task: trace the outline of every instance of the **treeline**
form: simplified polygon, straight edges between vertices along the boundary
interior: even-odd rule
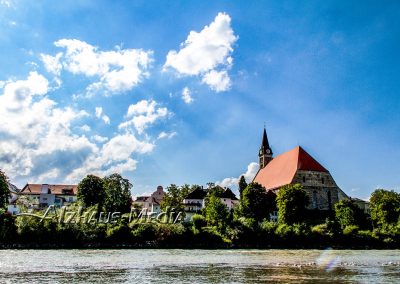
[[[336,204],[332,211],[307,210],[308,198],[306,193],[300,185],[285,186],[276,194],[266,193],[264,188],[256,183],[246,184],[243,178],[239,182],[240,202],[233,210],[229,210],[221,200],[224,189],[211,183],[206,190],[205,207],[187,221],[175,224],[158,222],[154,220],[121,218],[117,223],[87,223],[83,222],[59,223],[56,218],[48,219],[39,219],[26,216],[15,217],[5,212],[8,194],[3,194],[8,189],[6,176],[1,172],[0,180],[0,242],[2,247],[43,248],[74,247],[124,248],[128,247],[183,248],[323,248],[327,247],[342,248],[400,248],[400,193],[381,189],[375,191],[370,198],[370,214],[366,214],[351,200],[343,200]],[[131,207],[127,200],[132,185],[119,175],[115,174],[102,179],[91,175],[83,179],[78,186],[78,202],[75,207],[83,207],[88,212],[118,211],[128,215]],[[183,199],[190,192],[199,187],[196,185],[170,185],[161,206],[163,210],[173,210],[184,213]],[[275,222],[270,220],[270,213],[278,210],[279,219]]]

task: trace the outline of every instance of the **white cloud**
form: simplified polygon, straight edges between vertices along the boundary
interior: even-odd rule
[[[153,52],[139,49],[131,49],[107,51],[98,51],[98,48],[80,40],[72,39],[62,39],[55,42],[55,46],[66,49],[65,53],[57,54],[55,58],[47,55],[41,55],[50,70],[58,70],[59,62],[64,69],[74,74],[81,74],[87,77],[94,77],[99,79],[87,87],[88,95],[92,95],[103,90],[105,94],[116,93],[130,90],[141,82],[145,78],[149,76],[148,70],[153,60],[152,57]],[[57,55],[59,57],[57,62]]]
[[[103,108],[101,107],[96,107],[95,110],[95,115],[97,118],[101,118],[104,122],[106,124],[110,124],[110,118],[106,115],[102,115],[103,113]]]
[[[110,119],[107,115],[103,115],[102,117],[102,121],[103,120],[105,124],[110,124]]]
[[[62,67],[60,60],[63,55],[63,53],[58,53],[54,56],[43,54],[41,54],[41,59],[43,63],[46,70],[47,71],[52,74],[58,77],[61,73]]]
[[[103,112],[103,111],[102,107],[96,107],[95,110],[95,114],[97,118],[100,118]]]
[[[211,71],[203,75],[202,83],[204,83],[208,85],[211,89],[217,92],[220,92],[230,90],[231,82],[228,74],[226,70],[220,71],[211,70]]]
[[[142,134],[146,128],[150,125],[154,123],[159,119],[166,118],[169,112],[168,112],[167,108],[163,107],[157,107],[157,103],[153,100],[142,100],[135,104],[130,105],[127,112],[126,117],[127,120],[123,122],[119,125],[119,129],[129,129],[133,126],[139,134]]]
[[[248,184],[249,183],[254,179],[254,178],[257,173],[259,168],[259,164],[254,162],[253,162],[248,165],[247,170],[246,172],[242,174],[238,177],[234,178],[235,177],[227,178],[226,178],[221,181],[217,181],[216,184],[221,186],[224,187],[229,187],[234,188],[238,187],[239,180],[242,175],[244,176]]]
[[[96,142],[100,143],[104,143],[104,142],[108,141],[108,138],[103,136],[97,135],[95,135],[90,138]]]
[[[83,158],[94,146],[83,136],[73,135],[71,131],[71,123],[88,115],[83,111],[76,111],[69,107],[61,108],[56,107],[56,103],[45,96],[48,90],[48,80],[36,72],[31,72],[26,80],[11,81],[5,85],[3,93],[0,97],[0,143],[0,161],[5,170],[10,177],[33,177],[37,179],[39,175],[62,166],[66,171],[69,166],[65,161],[66,153],[79,155]],[[79,160],[69,161],[70,165],[77,161]]]
[[[163,131],[158,135],[157,139],[159,140],[160,139],[165,139],[163,138],[170,139],[177,135],[177,132],[175,132],[167,133]]]
[[[100,175],[104,175],[116,172],[132,171],[136,168],[137,162],[133,156],[151,152],[155,146],[152,142],[138,140],[133,134],[127,133],[123,134],[119,133],[109,139],[98,135],[93,136],[89,139],[83,134],[74,133],[74,129],[87,131],[91,128],[86,124],[82,124],[82,120],[92,117],[86,112],[68,107],[58,107],[56,102],[46,97],[49,90],[47,79],[36,72],[31,72],[25,80],[9,81],[5,83],[2,95],[0,92],[0,164],[2,168],[14,182],[61,182],[72,183],[77,182],[86,175],[90,173],[96,173]],[[97,109],[97,114],[103,119],[104,115],[102,109]]]
[[[178,72],[178,74],[191,76],[195,75],[199,75],[203,76],[203,82],[209,85],[213,90],[222,91],[229,89],[230,83],[229,77],[226,71],[232,64],[233,60],[231,54],[233,51],[233,44],[237,41],[238,37],[234,35],[231,25],[231,19],[229,15],[224,13],[218,13],[214,20],[209,26],[205,26],[201,32],[191,31],[183,44],[182,42],[180,51],[172,50],[168,52],[164,66],[164,70],[171,68]],[[219,72],[215,71],[217,69],[224,69]],[[213,70],[218,74],[210,73]]]
[[[188,87],[184,87],[182,91],[182,97],[183,101],[187,104],[191,104],[193,102],[193,98],[191,97],[190,90]]]
[[[154,144],[144,141],[137,140],[135,136],[131,134],[118,134],[106,143],[89,157],[82,166],[75,169],[66,179],[76,180],[81,178],[88,173],[96,174],[102,176],[110,174],[114,172],[119,172],[132,171],[136,169],[137,161],[130,157],[134,154],[145,154],[150,152],[154,149]]]
[[[89,132],[91,130],[90,126],[89,126],[86,124],[82,126],[81,125],[80,129],[85,132]]]

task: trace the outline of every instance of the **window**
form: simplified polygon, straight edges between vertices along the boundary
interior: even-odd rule
[[[328,190],[327,194],[328,204],[329,210],[333,209],[332,208],[331,196],[331,192]]]
[[[322,184],[326,183],[325,182],[324,178],[321,179]]]
[[[316,208],[317,208],[317,191],[314,190],[313,193],[313,207]]]
[[[304,175],[303,177],[303,183],[307,182],[306,181],[306,177]]]

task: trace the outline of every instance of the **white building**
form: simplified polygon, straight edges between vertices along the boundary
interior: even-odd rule
[[[185,212],[186,216],[185,220],[190,220],[193,215],[201,212],[202,208],[204,208],[205,204],[205,199],[208,192],[202,188],[198,187],[186,196],[183,202]],[[230,210],[236,206],[239,202],[235,195],[229,188],[225,188],[220,198],[223,203],[227,206],[228,210]]]
[[[35,208],[35,207],[40,208],[46,207],[50,205],[55,205],[56,207],[60,207],[77,201],[77,185],[61,185],[39,184],[26,184],[23,189],[19,192],[19,196],[25,197],[30,205]]]
[[[133,201],[133,205],[139,206],[143,211],[144,208],[147,212],[147,214],[159,214],[161,211],[160,205],[165,195],[165,193],[162,186],[158,186],[156,190],[149,196],[139,196]]]

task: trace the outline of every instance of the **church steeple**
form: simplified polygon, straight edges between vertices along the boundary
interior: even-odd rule
[[[259,161],[260,169],[264,168],[273,158],[273,153],[268,141],[267,135],[265,127],[264,128],[264,129],[261,146],[259,152]]]

